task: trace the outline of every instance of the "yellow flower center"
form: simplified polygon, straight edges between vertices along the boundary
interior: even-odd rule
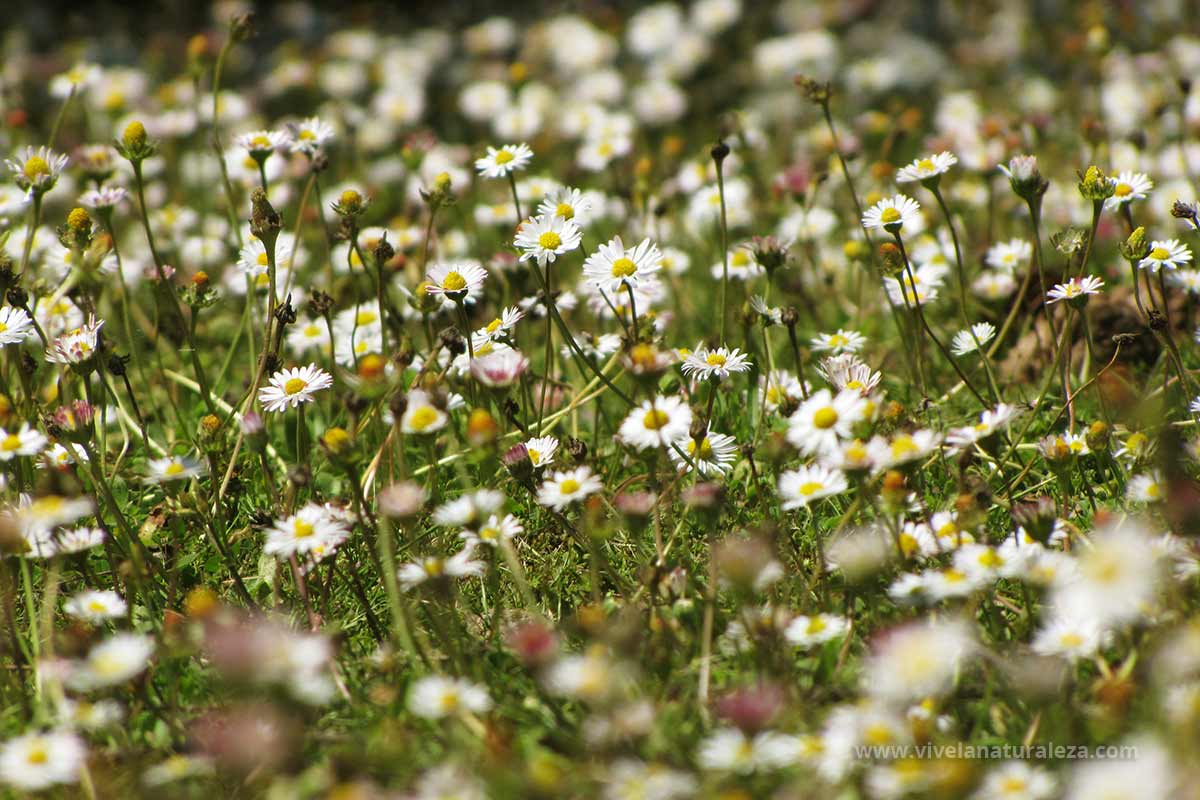
[[[575,493],[581,488],[579,482],[573,479],[569,478],[561,482],[559,487],[561,495],[569,495]]]
[[[838,422],[839,418],[838,412],[833,407],[825,407],[817,411],[813,416],[813,423],[817,428],[825,430],[831,428]]]
[[[542,249],[553,250],[561,246],[562,242],[561,238],[558,233],[551,231],[546,231],[539,236],[538,243]]]
[[[828,343],[832,347],[842,347],[849,344],[849,339],[845,336],[841,334],[835,334],[829,337]]]
[[[1118,183],[1114,190],[1114,195],[1118,197],[1126,197],[1133,193],[1133,187],[1127,183],[1121,182],[1123,183]]]
[[[304,337],[314,338],[319,337],[321,330],[316,324],[308,324],[303,330]]]
[[[293,534],[295,538],[301,539],[309,537],[313,535],[315,530],[313,525],[301,519],[296,519],[293,524]]]
[[[360,325],[367,325],[372,324],[378,320],[378,316],[374,311],[368,310],[362,310],[356,316],[356,322]],[[456,275],[458,273],[451,273]]]
[[[527,452],[530,460],[533,465],[538,465],[540,461],[541,455],[539,451],[535,449],[531,448],[527,448]]]
[[[880,219],[886,225],[892,224],[901,221],[901,214],[895,207],[888,207],[881,212]]]
[[[26,178],[31,181],[35,181],[39,178],[50,174],[50,167],[46,160],[39,156],[32,156],[26,161],[23,169],[23,173]]]
[[[612,277],[617,278],[622,278],[632,276],[637,270],[637,265],[630,259],[626,257],[621,257],[614,261],[611,269]]]
[[[815,481],[809,481],[799,485],[798,492],[805,497],[810,496],[817,492],[822,490],[825,488],[823,483]]]
[[[28,751],[27,758],[27,763],[38,765],[45,764],[48,760],[48,753],[46,748],[40,744],[34,746]]]
[[[572,205],[564,202],[557,205],[555,211],[555,215],[564,219],[572,219],[575,215],[575,211]]]
[[[993,550],[989,549],[980,554],[978,562],[981,566],[989,568],[995,568],[1003,565],[1003,559]]]
[[[8,330],[8,327],[6,323],[0,322],[0,333],[2,333]]]
[[[316,135],[313,131],[306,129],[300,131],[298,138],[304,141],[311,141],[316,139]]]
[[[709,354],[706,359],[707,365],[711,367],[723,367],[726,363],[727,359],[725,355],[715,352]]]
[[[1145,492],[1148,497],[1155,499],[1159,498],[1161,491],[1158,483],[1151,483],[1147,485]]]
[[[487,333],[495,333],[502,325],[502,319],[496,318],[486,326]]]
[[[900,435],[891,443],[891,450],[893,458],[901,458],[914,452],[920,451],[912,437],[905,435]]]
[[[21,447],[22,443],[21,437],[16,434],[8,434],[0,444],[0,448],[9,452],[17,450]]]
[[[256,260],[256,264],[259,266],[268,266],[269,262],[268,255],[264,252],[257,255]]]
[[[251,144],[254,148],[264,150],[271,149],[272,145],[270,139],[264,135],[258,135],[251,140]]]
[[[498,529],[490,527],[482,528],[479,534],[480,538],[486,540],[495,540],[499,539],[500,533]]]
[[[924,158],[918,162],[917,166],[920,171],[927,172],[934,170],[935,168],[934,162],[928,158]]]
[[[736,251],[730,258],[730,266],[737,267],[747,267],[750,263],[750,257],[745,251]]]
[[[422,406],[414,411],[410,417],[410,426],[414,429],[419,431],[427,428],[438,420],[438,414],[436,410],[429,406]]]
[[[284,392],[289,395],[294,395],[306,389],[308,384],[304,379],[298,378],[290,378],[284,385]]]
[[[1063,647],[1074,648],[1083,644],[1083,638],[1078,634],[1071,631],[1060,636],[1059,642]]]
[[[502,165],[513,161],[514,156],[509,150],[501,150],[495,154],[494,160],[497,165]]]
[[[92,599],[87,605],[87,609],[95,613],[102,613],[107,610],[105,605],[101,600]]]
[[[467,281],[461,274],[456,271],[451,271],[443,280],[442,288],[448,291],[461,291],[467,287]]]
[[[699,452],[700,457],[707,460],[712,457],[713,451],[710,441],[707,437],[700,443]],[[688,445],[688,451],[689,455],[695,455],[697,451],[695,440],[689,440]]]
[[[1169,251],[1162,247],[1155,247],[1149,254],[1149,258],[1161,261],[1169,258],[1170,254]]]
[[[643,419],[644,427],[651,430],[657,430],[662,428],[668,423],[669,419],[668,415],[664,411],[657,409],[652,409],[646,413]]]
[[[176,476],[183,473],[185,469],[184,465],[177,461],[172,461],[164,470],[165,474],[169,476]]]
[[[807,633],[812,634],[820,633],[827,628],[827,624],[822,617],[812,617],[809,621],[807,628]]]
[[[443,574],[444,570],[444,563],[441,558],[431,557],[425,559],[423,568],[427,575],[433,577],[437,577]]]

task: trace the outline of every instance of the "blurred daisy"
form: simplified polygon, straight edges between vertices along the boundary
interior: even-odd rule
[[[484,157],[476,159],[475,167],[479,174],[488,178],[499,178],[507,176],[516,171],[524,169],[532,159],[533,152],[525,143],[510,145],[505,145],[498,149],[489,146]]]
[[[496,547],[508,542],[524,531],[523,525],[515,516],[508,514],[502,518],[497,515],[492,515],[476,530],[464,530],[459,534],[465,543],[472,546],[480,544]]]
[[[800,615],[793,619],[788,625],[784,633],[785,638],[792,644],[801,648],[810,648],[841,637],[849,630],[849,621],[844,617],[823,613],[819,613],[811,616]]]
[[[471,559],[475,548],[469,544],[453,556],[448,558],[432,556],[417,559],[402,566],[397,573],[404,590],[410,589],[429,581],[482,575],[485,568],[483,562]]]
[[[148,666],[155,647],[152,637],[122,631],[92,647],[87,656],[81,663],[73,665],[66,679],[67,685],[76,690],[85,691],[120,685],[142,673]]]
[[[448,413],[432,403],[429,395],[421,389],[410,391],[407,397],[407,404],[405,410],[400,419],[400,426],[403,433],[410,434],[425,434],[434,433],[444,428],[449,420]]]
[[[313,401],[316,392],[331,387],[333,383],[332,377],[313,363],[303,367],[295,367],[276,372],[269,380],[269,385],[260,389],[258,398],[266,412],[279,412]]]
[[[253,158],[264,158],[277,151],[286,151],[290,142],[288,134],[283,131],[256,130],[235,137],[236,144],[245,150]]]
[[[32,319],[25,310],[11,306],[5,306],[0,312],[0,346],[22,343],[33,334]]]
[[[920,206],[915,200],[899,193],[893,197],[881,200],[865,212],[862,219],[862,225],[868,229],[881,229],[890,232],[899,232],[905,224],[912,225],[917,219],[920,212]]]
[[[701,380],[715,379],[724,380],[732,373],[747,372],[752,366],[747,355],[735,347],[732,351],[722,346],[711,350],[703,347],[689,353],[684,359],[681,368],[683,373]]]
[[[1010,272],[1031,261],[1033,250],[1032,243],[1022,239],[1012,239],[1006,242],[1000,242],[989,247],[985,255],[984,260],[987,265],[996,269]]]
[[[835,333],[831,334],[821,333],[811,340],[812,348],[814,352],[829,352],[835,354],[856,353],[865,345],[866,337],[855,331],[840,329]]]
[[[84,743],[75,733],[63,729],[46,732],[29,732],[0,744],[0,780],[22,792],[35,792],[47,789],[56,785],[77,783],[87,755]]]
[[[1156,471],[1133,476],[1127,484],[1126,497],[1130,502],[1139,503],[1153,503],[1162,501],[1165,496],[1165,488],[1161,478]]]
[[[781,769],[799,761],[801,746],[799,738],[766,730],[750,738],[738,728],[729,727],[716,730],[700,743],[696,757],[697,764],[703,769],[747,774],[760,770]]]
[[[582,239],[582,231],[574,221],[555,216],[540,215],[525,221],[521,226],[514,240],[515,246],[522,251],[520,261],[535,260],[539,266],[543,266],[548,262],[554,262],[557,257],[578,247]]]
[[[589,467],[582,466],[571,470],[554,472],[539,488],[537,498],[539,503],[560,512],[570,505],[602,490],[603,485],[600,479],[594,475]]]
[[[1051,619],[1035,635],[1031,644],[1033,651],[1041,655],[1052,656],[1061,656],[1073,661],[1082,658],[1089,658],[1094,655],[1101,645],[1103,632],[1095,620],[1084,617],[1074,618],[1060,615]]]
[[[981,322],[972,326],[970,330],[959,331],[953,338],[951,350],[955,355],[962,356],[980,349],[996,335],[996,329],[991,323]]]
[[[1023,761],[1014,760],[1006,762],[988,771],[971,800],[1049,800],[1056,795],[1056,782],[1051,773],[1039,766]]]
[[[1047,303],[1052,304],[1062,301],[1072,301],[1086,298],[1092,295],[1100,293],[1105,282],[1098,277],[1091,275],[1071,278],[1068,282],[1056,285],[1047,292]]]
[[[1141,268],[1156,272],[1161,268],[1174,269],[1192,260],[1192,255],[1187,246],[1174,239],[1167,240],[1155,240],[1151,242],[1151,251],[1137,264]]]
[[[559,187],[548,193],[538,206],[536,211],[540,215],[551,216],[573,221],[580,226],[588,221],[592,207],[592,199],[577,189],[566,187]]]
[[[1117,176],[1110,179],[1114,190],[1112,195],[1104,201],[1104,210],[1114,210],[1135,200],[1143,200],[1154,187],[1153,183],[1145,173],[1124,171]]]
[[[817,500],[847,491],[848,485],[845,475],[839,471],[820,466],[807,466],[794,470],[786,471],[779,476],[778,491],[782,500],[781,509],[786,511],[806,507]]]
[[[64,611],[70,616],[88,622],[101,622],[123,616],[127,609],[127,604],[116,592],[109,590],[88,590],[75,595],[68,599],[64,604]]]
[[[149,460],[147,464],[147,481],[153,483],[161,483],[173,481],[186,480],[199,477],[206,473],[206,467],[194,458],[186,456],[169,456],[162,458]]]
[[[288,125],[287,130],[289,138],[289,143],[292,149],[310,155],[324,148],[335,136],[334,128],[328,123],[315,116]]]
[[[493,705],[485,687],[475,684],[463,679],[435,675],[421,678],[414,682],[409,692],[407,703],[408,710],[418,716],[428,719],[438,719],[463,713],[479,714],[487,712]]]
[[[938,177],[946,172],[953,166],[958,163],[958,158],[947,150],[937,154],[917,159],[910,164],[898,170],[895,177],[896,183],[904,183],[916,181],[925,181]]]
[[[36,456],[47,446],[49,440],[44,434],[30,427],[28,423],[22,423],[21,428],[14,432],[10,432],[0,427],[0,461],[9,461],[18,456]]]

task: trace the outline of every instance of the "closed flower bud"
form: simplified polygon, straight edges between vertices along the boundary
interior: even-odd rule
[[[1090,450],[1094,452],[1106,452],[1109,448],[1111,440],[1111,432],[1107,423],[1101,420],[1097,420],[1090,425],[1086,434],[1086,441]]]
[[[266,192],[260,188],[254,190],[251,197],[252,207],[252,214],[250,222],[251,233],[257,238],[261,240],[266,247],[268,255],[273,255],[275,242],[282,227],[282,218],[269,202]]]
[[[1081,178],[1079,185],[1079,191],[1084,198],[1095,202],[1101,202],[1112,196],[1115,191],[1115,186],[1097,166],[1093,165],[1088,167],[1086,171]]]
[[[147,133],[142,121],[134,120],[127,125],[122,135],[122,143],[129,149],[136,149],[144,147],[147,142]]]
[[[1130,263],[1137,263],[1150,252],[1150,246],[1144,226],[1138,226],[1120,246],[1121,255]]]
[[[197,587],[189,592],[185,599],[184,610],[187,616],[194,619],[204,619],[210,617],[219,607],[219,600],[215,592],[206,587]]]
[[[347,189],[342,192],[337,201],[333,205],[333,210],[340,216],[350,218],[356,217],[362,213],[366,207],[366,203],[363,197],[357,190],[351,189]]]
[[[354,444],[350,434],[344,429],[340,427],[330,427],[323,433],[320,441],[323,448],[334,458],[344,458],[352,452]]]
[[[909,491],[904,474],[895,470],[890,470],[884,476],[881,488],[881,493],[884,500],[890,507],[901,507],[906,501]]]
[[[499,434],[499,429],[495,420],[487,410],[482,408],[475,408],[468,417],[466,433],[468,441],[475,447],[479,447],[494,442]]]
[[[409,481],[392,484],[379,492],[377,499],[380,511],[383,515],[392,519],[403,520],[417,516],[423,509],[427,499],[427,493],[419,484]]]
[[[526,485],[530,485],[534,469],[527,447],[524,443],[518,443],[507,450],[501,457],[501,461],[513,478]]]
[[[710,151],[710,155],[718,167],[731,152],[729,147],[724,141],[720,141],[712,147]]]
[[[903,255],[898,246],[891,242],[887,242],[880,245],[879,249],[879,253],[884,273],[891,277],[898,277],[904,270],[904,262]]]
[[[828,104],[832,93],[830,82],[821,82],[802,75],[796,75],[792,80],[802,95],[815,104],[823,106]]]

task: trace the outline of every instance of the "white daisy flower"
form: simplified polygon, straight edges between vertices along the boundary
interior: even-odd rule
[[[235,137],[235,143],[240,147],[246,150],[249,155],[254,158],[264,158],[277,151],[286,152],[290,142],[289,134],[284,131],[257,130],[242,134]]]
[[[597,248],[583,263],[584,277],[594,285],[611,294],[618,294],[627,286],[636,288],[661,268],[661,253],[653,242],[647,237],[633,248],[626,248],[619,235]]]
[[[704,770],[725,771],[746,775],[756,771],[780,769],[798,763],[802,750],[802,745],[798,737],[767,731],[762,732],[750,737],[737,728],[728,727],[716,730],[700,743],[696,757],[698,765]]]
[[[867,408],[867,402],[861,393],[852,389],[844,389],[835,395],[826,388],[812,394],[789,419],[787,440],[805,455],[820,455],[834,452],[838,448],[839,440],[852,438],[852,427],[861,420]]]
[[[128,607],[126,602],[115,592],[110,590],[88,590],[70,597],[64,604],[64,611],[70,616],[88,622],[101,622],[123,616],[126,612]]]
[[[980,785],[972,796],[972,800],[1049,800],[1055,796],[1057,787],[1056,780],[1050,772],[1043,768],[1025,761],[1014,760],[1006,762],[988,771]]]
[[[477,264],[470,262],[461,262],[457,263],[439,263],[429,268],[426,274],[426,291],[431,294],[444,294],[449,298],[457,301],[480,292],[487,277],[487,271]]]
[[[899,193],[891,198],[882,199],[864,213],[862,220],[863,227],[869,229],[881,229],[890,232],[898,232],[907,224],[913,227],[917,220],[920,213],[920,206],[915,200]]]
[[[301,508],[294,514],[276,522],[267,531],[263,551],[283,559],[316,551],[322,556],[333,550],[349,536],[349,526],[345,521],[330,513],[326,507],[310,503]]]
[[[1033,651],[1041,655],[1052,656],[1061,656],[1072,661],[1093,656],[1102,645],[1104,632],[1096,620],[1081,616],[1057,615],[1048,620],[1035,635],[1031,644]]]
[[[19,153],[16,159],[9,159],[5,162],[13,176],[14,180],[21,189],[31,195],[48,192],[55,184],[68,162],[68,157],[43,146],[36,149],[31,146],[26,146]]]
[[[487,712],[492,706],[492,702],[485,687],[466,680],[443,676],[433,675],[418,679],[412,686],[408,694],[407,705],[409,711],[418,716],[428,719],[439,719],[464,713],[479,714]]]
[[[791,644],[804,649],[810,648],[841,637],[849,630],[849,621],[844,617],[823,613],[819,613],[811,616],[802,615],[795,617],[784,631],[784,636]]]
[[[484,563],[472,559],[474,548],[472,544],[468,544],[454,556],[447,558],[432,556],[417,559],[400,567],[398,577],[404,589],[408,590],[432,580],[478,576],[483,574],[485,567]]]
[[[1031,242],[1021,239],[1012,239],[1005,242],[1000,242],[993,245],[987,250],[984,259],[985,264],[995,269],[1009,273],[1031,261],[1033,249]]]
[[[554,472],[539,488],[537,498],[539,503],[560,512],[568,506],[602,490],[603,485],[600,479],[594,475],[589,467],[583,466],[571,470]]]
[[[840,329],[834,334],[820,333],[811,340],[812,348],[815,352],[829,352],[835,355],[859,352],[866,343],[866,337],[855,331]]]
[[[924,182],[938,177],[946,172],[953,166],[958,163],[957,157],[948,151],[942,151],[941,153],[917,159],[910,164],[898,170],[895,177],[896,183],[904,183],[916,181]]]
[[[124,632],[114,635],[91,648],[87,656],[81,663],[73,664],[65,680],[70,688],[80,691],[86,691],[120,685],[142,673],[148,666],[155,647],[152,637]]]
[[[189,456],[169,456],[158,459],[150,459],[147,463],[147,481],[153,483],[159,483],[196,478],[205,474],[208,470],[201,462]]]
[[[313,363],[303,367],[295,367],[279,371],[270,377],[269,385],[259,390],[258,398],[266,412],[280,412],[313,401],[316,392],[333,386],[333,378]]]
[[[38,792],[62,784],[73,784],[77,782],[87,757],[85,745],[78,735],[68,730],[58,730],[46,732],[29,732],[4,742],[0,747],[0,780],[21,792]]]
[[[540,215],[526,220],[520,227],[514,241],[515,246],[522,251],[520,261],[533,260],[540,266],[544,266],[547,262],[554,262],[558,256],[577,248],[582,240],[582,230],[574,221],[555,216]]]
[[[731,436],[709,430],[698,446],[695,439],[689,436],[676,442],[675,447],[668,450],[668,454],[679,469],[685,470],[692,468],[679,450],[684,452],[701,475],[723,475],[728,472],[737,452],[736,440]]]
[[[442,504],[435,509],[432,515],[433,522],[437,525],[451,527],[471,527],[502,507],[505,501],[504,493],[489,489],[479,489]]]
[[[559,445],[559,440],[552,436],[530,438],[524,443],[532,465],[536,468],[548,466],[552,464]]]
[[[725,347],[710,349],[702,347],[691,352],[685,357],[681,366],[682,372],[699,380],[724,380],[732,373],[748,372],[752,365],[747,354],[743,353],[737,347],[731,350]]]
[[[820,466],[805,466],[798,469],[786,471],[779,476],[778,491],[782,500],[781,509],[786,511],[805,507],[818,500],[846,491],[848,487],[845,475],[839,471]]]
[[[94,356],[97,347],[99,331],[104,324],[104,320],[97,321],[94,316],[90,316],[86,324],[68,331],[54,339],[45,352],[47,362],[74,365],[86,363]]]
[[[400,419],[400,426],[403,433],[408,434],[426,434],[435,433],[445,427],[449,420],[449,416],[444,410],[433,404],[430,397],[425,391],[417,389],[408,393],[406,408]]]
[[[910,433],[902,431],[894,433],[890,440],[877,435],[866,445],[870,460],[877,471],[885,471],[926,457],[936,449],[942,440],[940,434],[929,430],[918,430]]]
[[[954,336],[951,347],[952,352],[958,356],[963,356],[980,349],[996,335],[996,329],[991,323],[983,322],[972,325],[970,330],[959,331]]]
[[[335,131],[332,125],[315,116],[287,125],[287,131],[291,149],[310,155],[324,148],[335,136]]]
[[[505,145],[499,148],[487,147],[486,155],[475,160],[475,167],[479,174],[487,178],[503,178],[514,172],[525,169],[533,157],[533,152],[525,143]]]
[[[1165,485],[1158,472],[1150,472],[1133,476],[1129,481],[1126,490],[1126,497],[1130,502],[1141,503],[1154,503],[1162,501],[1165,497]]]
[[[689,435],[692,418],[691,408],[678,396],[658,396],[650,400],[643,401],[638,407],[631,410],[620,426],[618,436],[622,442],[640,450],[656,447],[665,447]]]
[[[1064,283],[1053,286],[1047,293],[1047,304],[1053,304],[1064,300],[1069,301],[1085,300],[1091,295],[1100,293],[1105,282],[1098,277],[1091,275],[1075,277]]]
[[[18,456],[35,456],[44,450],[49,441],[47,437],[39,431],[30,427],[29,423],[22,423],[21,428],[14,432],[10,432],[0,427],[0,461],[9,461]]]
[[[476,530],[464,530],[459,534],[466,544],[472,546],[480,544],[496,547],[508,542],[524,531],[523,525],[513,514],[507,514],[503,518],[493,514]]]
[[[1104,201],[1104,210],[1114,210],[1135,200],[1143,200],[1154,187],[1154,184],[1145,173],[1124,171],[1117,176],[1109,179],[1114,189],[1113,195]]]
[[[1151,248],[1147,255],[1137,263],[1140,268],[1156,272],[1161,268],[1174,269],[1192,260],[1192,255],[1188,247],[1175,239],[1155,240],[1151,242]]]
[[[5,306],[0,312],[0,346],[22,343],[30,337],[34,332],[31,318],[25,310],[11,306]]]
[[[592,199],[586,194],[577,189],[566,187],[558,187],[549,192],[537,207],[537,215],[556,216],[566,220],[570,220],[581,226],[589,222],[593,205]]]
[[[516,327],[517,323],[524,318],[524,311],[514,306],[503,309],[500,315],[483,327],[475,331],[473,341],[481,340],[493,341],[503,337]]]

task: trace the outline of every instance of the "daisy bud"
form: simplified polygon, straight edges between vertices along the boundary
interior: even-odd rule
[[[1056,470],[1061,469],[1069,463],[1072,454],[1070,447],[1061,436],[1051,434],[1042,439],[1038,444],[1038,449],[1051,468]]]
[[[1128,261],[1135,264],[1145,258],[1151,249],[1144,226],[1138,226],[1119,247],[1122,256]]]
[[[346,463],[350,461],[354,453],[355,446],[352,437],[344,428],[334,426],[327,429],[322,435],[320,441],[321,446],[329,455],[333,461],[340,463]]]
[[[466,432],[467,438],[472,446],[479,447],[494,442],[499,434],[499,429],[495,420],[487,410],[482,408],[475,408],[468,417]]]
[[[1002,165],[998,168],[1009,178],[1010,185],[1015,194],[1031,203],[1037,203],[1048,188],[1049,183],[1040,173],[1036,156],[1026,155],[1021,155],[1011,158],[1007,167]]]
[[[448,328],[442,330],[439,335],[440,342],[441,346],[449,352],[452,356],[456,356],[460,355],[466,351],[466,342],[455,328]]]
[[[718,511],[724,500],[724,489],[718,484],[706,482],[696,484],[682,493],[681,498],[685,506],[692,510],[703,511]]]
[[[527,446],[523,443],[518,443],[507,450],[501,457],[501,462],[512,476],[519,482],[527,486],[532,485],[531,482],[534,468],[528,452]]]
[[[252,410],[244,414],[240,423],[241,432],[252,452],[264,452],[266,443],[266,434],[264,421],[258,413]]]
[[[373,253],[377,267],[378,268],[390,261],[395,255],[395,251],[393,246],[388,241],[385,233],[376,246]]]
[[[187,44],[186,50],[189,60],[194,61],[198,61],[206,55],[208,50],[208,38],[203,34],[197,34],[190,38]]]
[[[765,589],[782,575],[782,570],[771,547],[766,540],[760,537],[749,538],[729,537],[720,542],[712,556],[716,559],[718,571],[722,579],[743,593],[751,593]]]
[[[358,359],[357,373],[359,377],[366,381],[372,381],[380,379],[384,376],[387,362],[381,355],[374,353],[370,353]]]
[[[206,414],[201,419],[199,425],[200,435],[204,438],[210,440],[214,439],[221,429],[221,423],[220,418],[213,414]]]
[[[1081,177],[1079,185],[1079,191],[1084,198],[1095,202],[1101,202],[1112,196],[1115,191],[1115,186],[1097,166],[1093,165],[1088,167],[1086,171]]]
[[[898,246],[890,242],[885,242],[879,246],[879,253],[883,268],[884,273],[891,277],[898,277],[904,270],[904,262],[903,255]]]
[[[14,273],[14,263],[11,257],[6,253],[0,253],[0,295],[5,294],[12,286],[16,285],[18,278]]]
[[[230,37],[233,42],[238,42],[243,41],[251,37],[254,32],[253,25],[255,20],[255,16],[252,12],[244,15],[240,15],[233,18],[230,23]]]
[[[259,187],[252,194],[252,213],[250,223],[251,234],[263,242],[268,254],[273,254],[275,242],[282,227],[282,218],[269,202],[266,192]]]
[[[1193,228],[1200,228],[1200,222],[1197,221],[1200,216],[1200,210],[1195,203],[1187,203],[1176,199],[1171,208],[1171,215],[1176,218],[1183,219],[1189,222]]]
[[[884,476],[881,488],[881,494],[886,504],[893,507],[900,507],[904,504],[909,492],[904,474],[895,470],[890,470]]]
[[[507,644],[526,667],[533,668],[540,667],[553,661],[558,653],[558,638],[553,628],[539,620],[529,620],[520,623],[511,628],[506,635]]]
[[[720,141],[712,147],[710,151],[710,155],[719,168],[725,159],[731,152],[729,147],[724,141]]]
[[[86,210],[80,207],[76,207],[68,215],[65,229],[59,233],[65,247],[84,249],[90,245],[92,237],[93,223]]]
[[[378,497],[379,510],[383,515],[392,519],[403,520],[417,516],[423,509],[427,499],[427,495],[423,487],[414,482],[406,481],[392,484],[379,492]]]
[[[216,594],[210,589],[206,587],[197,587],[189,592],[184,603],[184,610],[187,616],[196,619],[204,619],[209,617],[219,608],[219,600]]]
[[[771,683],[765,683],[755,686],[735,689],[719,698],[716,702],[717,715],[733,724],[748,734],[756,733],[769,727],[783,708],[785,699],[784,692],[778,685]]]
[[[863,262],[869,257],[870,251],[866,242],[857,239],[853,239],[846,242],[843,246],[843,253],[848,260]]]
[[[616,508],[623,516],[630,527],[636,530],[643,530],[652,513],[657,500],[657,495],[652,492],[622,492],[614,498],[613,503]]]
[[[144,147],[147,143],[147,132],[142,122],[134,120],[127,125],[122,135],[122,143],[127,148],[131,150],[136,150]]]
[[[340,216],[346,218],[353,218],[362,214],[366,207],[366,203],[363,197],[357,190],[351,189],[343,191],[336,202],[332,205],[334,211]]]
[[[825,107],[829,102],[832,92],[830,82],[821,82],[799,74],[792,79],[802,95],[815,104]]]

